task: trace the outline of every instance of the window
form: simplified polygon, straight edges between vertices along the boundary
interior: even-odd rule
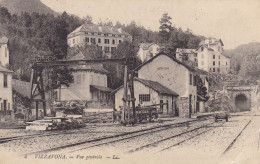
[[[117,35],[120,37],[121,37],[121,35]]]
[[[101,33],[98,33],[98,35],[101,35]]]
[[[4,74],[4,88],[7,88],[8,87],[7,78],[7,74]]]
[[[7,51],[8,51],[6,46],[5,49],[5,57],[7,57]]]
[[[93,35],[95,35],[95,33],[90,33]]]
[[[220,72],[220,68],[217,68],[217,71]]]
[[[105,53],[109,53],[110,51],[109,52],[109,47],[104,47]]]
[[[213,59],[215,59],[215,55],[213,55]]]
[[[105,40],[105,44],[109,44],[109,39],[105,39],[104,42]]]
[[[81,75],[77,75],[76,78],[76,84],[80,84],[81,82]]]
[[[115,44],[115,40],[113,38],[112,43],[113,44]]]
[[[123,41],[119,40],[119,44]]]
[[[98,43],[101,43],[101,39],[99,37],[98,39]]]
[[[193,76],[193,86],[196,86],[196,76]]]
[[[190,74],[190,85],[192,85],[192,74]]]
[[[202,60],[201,65],[204,65],[204,61],[203,62]]]
[[[219,67],[220,65],[220,60],[218,63]]]
[[[7,100],[3,100],[3,109],[6,110],[7,110]]]
[[[213,66],[215,66],[215,61],[213,61]]]
[[[85,32],[85,34],[88,34],[88,32]]]
[[[226,64],[227,66],[227,61]]]
[[[86,36],[85,40],[88,44],[89,42],[89,38],[87,37]]]
[[[204,47],[201,47],[201,51],[205,50],[204,49]]]
[[[215,72],[215,68],[213,68],[213,72]]]
[[[204,58],[204,54],[201,54],[201,58]]]
[[[98,75],[97,80],[97,84],[100,85],[100,77]]]
[[[112,36],[115,37],[114,33]]]
[[[95,38],[91,38],[91,43],[95,44],[96,42]]]
[[[150,94],[139,94],[139,102],[150,102]]]
[[[93,84],[93,75],[91,75],[91,84]]]
[[[104,34],[104,36],[108,36],[108,34]]]
[[[211,68],[210,67],[209,72],[211,72]]]
[[[111,47],[111,53],[116,53],[116,47]]]

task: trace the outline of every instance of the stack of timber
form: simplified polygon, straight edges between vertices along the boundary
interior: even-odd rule
[[[26,125],[26,130],[38,130],[42,131],[51,130],[58,130],[73,129],[82,127],[86,124],[84,124],[81,117],[74,117],[70,116],[72,117],[45,117],[44,119],[40,120],[36,120],[32,122],[26,122],[27,126]]]

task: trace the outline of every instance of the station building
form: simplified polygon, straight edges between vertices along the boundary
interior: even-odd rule
[[[139,104],[141,99],[145,104],[143,105],[150,105],[162,103],[167,103],[168,105],[164,106],[164,114],[170,114],[174,115],[178,115],[182,117],[189,117],[193,113],[197,113],[197,98],[196,75],[200,73],[196,69],[186,65],[175,58],[164,53],[160,53],[138,67],[136,69],[138,76],[135,81],[139,87],[134,87],[135,96],[138,100]],[[114,91],[115,97],[115,108],[118,109],[121,104],[123,96],[122,87]],[[156,85],[160,88],[165,88],[168,92],[163,94],[163,92],[157,89],[156,90]],[[142,100],[144,96],[148,97],[145,102]]]

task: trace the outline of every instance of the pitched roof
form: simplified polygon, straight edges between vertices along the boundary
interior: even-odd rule
[[[137,81],[152,89],[161,94],[163,94],[175,96],[179,96],[178,94],[168,88],[157,82],[149,80],[142,79],[138,78],[134,78],[134,81]],[[114,93],[119,90],[119,89],[123,87],[124,86],[120,86],[120,87],[113,91],[112,93]]]
[[[224,45],[221,39],[212,38],[208,38],[203,40],[199,43],[200,46],[206,44],[213,45],[217,45],[215,44],[221,43],[222,46],[224,46]],[[210,43],[206,43],[206,40],[212,40],[214,41]]]
[[[110,34],[121,35],[125,35],[130,36],[130,34],[126,32],[122,31],[122,29],[121,28],[117,28],[113,26],[107,26],[92,24],[84,24],[82,25],[74,30],[74,31],[69,34],[68,36],[75,33],[80,32],[90,32],[101,33]]]
[[[145,50],[150,49],[148,48],[156,43],[141,43],[140,46],[143,50]]]
[[[193,53],[197,53],[196,49],[187,49],[181,48],[177,48],[176,50],[176,54],[177,52],[184,53],[189,53],[187,54]]]
[[[155,56],[150,59],[137,67],[135,70],[138,70],[145,65],[151,62],[156,58],[162,55],[164,55],[168,57],[174,61],[175,62],[181,65],[182,65],[186,68],[191,71],[196,71],[196,69],[191,67],[192,66],[189,66],[178,60],[172,56],[169,55],[164,52],[161,52],[159,53]]]
[[[90,85],[91,89],[94,89],[92,88],[105,92],[110,92],[113,90],[111,88],[107,87],[94,85]]]
[[[76,54],[67,60],[78,60],[91,59],[87,54],[82,53],[82,51],[81,51],[77,54]]]

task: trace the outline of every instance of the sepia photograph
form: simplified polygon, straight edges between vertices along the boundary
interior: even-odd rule
[[[0,0],[0,164],[56,164],[60,163],[99,164],[140,164],[148,163],[155,164],[260,164],[260,0],[82,0]]]

